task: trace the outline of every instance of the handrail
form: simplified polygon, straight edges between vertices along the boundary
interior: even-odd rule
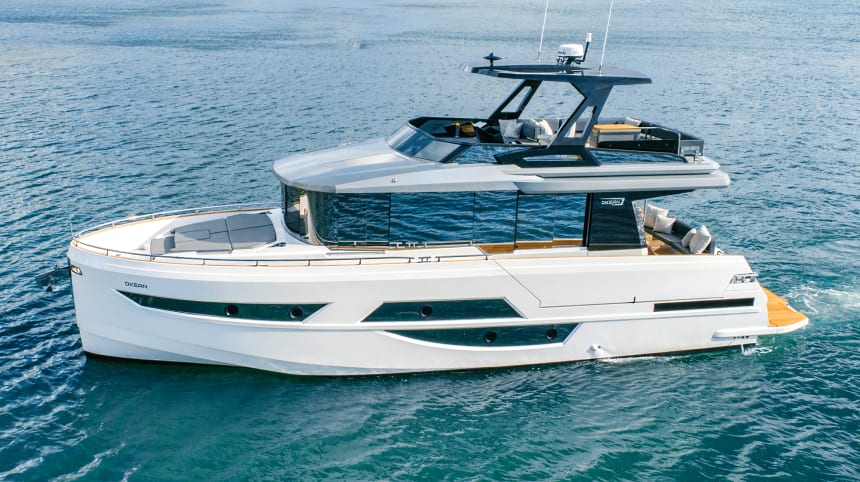
[[[280,265],[298,263],[308,266],[318,263],[333,263],[345,261],[352,261],[359,265],[363,264],[369,261],[381,261],[398,260],[410,263],[440,262],[444,259],[481,258],[489,261],[490,255],[483,253],[456,255],[416,256],[377,256],[341,257],[337,256],[320,258],[268,259],[238,259],[207,257],[198,257],[167,255],[154,255],[147,253],[134,252],[112,249],[94,245],[75,238],[71,243],[76,247],[82,246],[95,250],[102,251],[105,256],[126,256],[152,262],[192,261],[200,265],[214,265],[265,266]]]
[[[439,247],[475,246],[475,240],[452,240],[450,241],[427,241],[405,242],[399,241],[389,242],[389,247],[396,249],[426,248]]]
[[[442,262],[443,259],[456,259],[471,258],[475,257],[479,258],[483,258],[483,260],[489,260],[491,255],[486,253],[473,253],[475,254],[453,255],[437,255],[436,258],[437,262]]]
[[[372,248],[404,249],[442,247],[473,246],[477,244],[474,240],[429,241],[396,241],[374,240],[350,240],[328,241],[316,235],[323,245],[333,250],[344,248],[359,248],[363,247]]]
[[[99,224],[73,234],[71,244],[76,247],[83,247],[102,252],[106,256],[123,256],[142,261],[155,262],[180,262],[184,264],[210,265],[263,266],[281,266],[295,264],[310,266],[315,263],[326,264],[341,262],[355,262],[358,266],[371,261],[399,261],[407,263],[428,262],[431,258],[438,262],[445,258],[470,257],[481,257],[488,259],[487,255],[479,254],[439,256],[386,256],[379,250],[373,250],[374,254],[382,254],[382,256],[357,256],[346,257],[336,256],[320,258],[268,259],[234,259],[218,257],[205,257],[179,256],[166,254],[158,255],[147,253],[111,249],[85,242],[80,239],[83,235],[107,228],[112,228],[136,222],[175,216],[237,211],[275,209],[270,204],[254,203],[242,203],[173,210],[132,216]],[[404,247],[459,246],[474,246],[474,240],[409,243],[389,243],[388,249],[396,249]]]
[[[664,126],[653,125],[651,126],[640,126],[639,129],[643,131],[648,130],[661,130],[677,136],[677,140],[678,142],[676,152],[673,153],[676,155],[682,157],[680,153],[681,142],[683,137],[681,131],[671,128],[664,127]]]
[[[200,214],[215,213],[225,211],[261,210],[270,209],[274,209],[271,204],[258,202],[259,203],[240,203],[173,210],[140,215],[131,216],[117,220],[105,222],[85,229],[73,234],[73,239],[76,240],[85,234],[93,232],[109,227],[111,228],[144,220],[153,220],[158,218],[174,216]]]
[[[262,266],[270,266],[292,264],[298,263],[303,265],[310,266],[314,263],[333,263],[345,261],[352,261],[359,265],[371,261],[382,260],[380,261],[399,260],[408,263],[416,262],[416,258],[409,256],[380,256],[346,257],[310,258],[278,259],[240,259],[205,257],[198,257],[167,255],[156,255],[105,248],[84,242],[79,239],[73,239],[72,243],[75,247],[82,246],[101,251],[106,256],[129,256],[144,261],[154,262],[191,261],[196,262],[186,264],[213,265]]]

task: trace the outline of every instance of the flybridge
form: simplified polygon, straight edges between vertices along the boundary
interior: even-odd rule
[[[612,87],[619,85],[650,84],[652,79],[638,72],[605,67],[602,72],[579,65],[576,60],[584,60],[586,49],[561,49],[558,64],[503,64],[500,57],[492,53],[479,62],[463,66],[467,72],[520,81],[517,86],[489,115],[472,117],[419,117],[411,119],[386,139],[339,146],[316,152],[294,155],[275,162],[274,172],[284,185],[308,191],[349,194],[436,192],[517,191],[528,194],[618,192],[678,192],[728,186],[729,180],[716,163],[703,156],[703,140],[680,131],[632,117],[599,118]],[[579,96],[570,99],[566,117],[532,118],[526,111],[544,82],[568,83]],[[549,103],[557,107],[562,99],[550,96]],[[550,88],[540,94],[557,96]]]
[[[388,246],[428,241],[424,221],[408,221],[412,206],[435,206],[433,214],[445,220],[461,219],[445,229],[446,240],[512,245],[533,227],[534,213],[544,208],[540,217],[552,233],[566,232],[564,238],[578,238],[589,252],[626,251],[640,255],[647,246],[638,211],[641,199],[702,189],[725,187],[730,181],[715,162],[700,158],[702,141],[634,118],[597,120],[612,89],[616,85],[650,84],[651,79],[637,72],[609,68],[596,71],[582,66],[588,50],[579,44],[563,44],[555,64],[499,64],[502,58],[490,52],[481,63],[463,65],[467,72],[520,81],[518,87],[487,117],[421,117],[412,119],[382,143],[368,142],[276,161],[274,171],[284,184],[285,223],[294,231],[324,246]],[[532,118],[524,113],[545,81],[568,83],[579,95],[578,101],[570,103],[571,114],[565,118]],[[681,140],[698,142],[690,158],[681,154]],[[474,221],[482,216],[493,220],[492,227]],[[546,206],[564,206],[548,214]],[[418,226],[421,232],[409,232],[407,226]],[[572,225],[579,229],[574,235],[569,229]],[[558,105],[560,98],[553,97],[551,103]],[[490,232],[497,238],[483,237]]]
[[[463,69],[468,72],[500,78],[522,80],[520,84],[489,117],[488,121],[519,119],[543,82],[565,82],[570,84],[583,98],[575,110],[555,131],[551,140],[547,139],[548,146],[584,146],[607,100],[612,88],[617,85],[651,84],[651,79],[643,74],[630,70],[608,68],[600,71],[580,66],[588,50],[573,49],[570,44],[564,44],[560,47],[558,64],[495,64],[501,58],[491,54],[484,59],[490,59],[488,65],[478,62],[464,64]],[[575,149],[580,156],[591,157],[580,149]]]

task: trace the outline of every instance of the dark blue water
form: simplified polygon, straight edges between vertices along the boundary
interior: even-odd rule
[[[279,156],[319,146],[389,134],[410,116],[488,114],[512,85],[458,71],[459,62],[493,52],[505,58],[535,58],[543,1],[459,2],[201,2],[72,1],[51,3],[12,0],[0,4],[0,254],[0,479],[20,480],[559,479],[860,479],[860,262],[860,158],[856,142],[860,128],[860,6],[855,2],[732,0],[723,2],[671,1],[617,2],[605,61],[650,73],[655,85],[617,90],[606,113],[637,116],[687,130],[706,138],[706,153],[722,162],[734,181],[730,189],[677,196],[672,208],[685,217],[708,224],[722,249],[744,252],[765,283],[811,316],[810,328],[787,337],[762,339],[757,349],[522,369],[348,379],[306,379],[238,369],[93,360],[82,354],[68,286],[46,295],[35,286],[32,276],[63,257],[70,230],[128,215],[185,207],[280,199],[269,166]],[[545,59],[557,44],[596,33],[590,59],[598,61],[609,2],[551,2]]]

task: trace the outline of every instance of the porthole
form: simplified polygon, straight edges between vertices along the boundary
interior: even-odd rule
[[[545,336],[547,340],[551,340],[555,339],[558,335],[558,331],[554,328],[550,328],[545,332]]]
[[[484,337],[484,341],[487,343],[492,343],[496,341],[498,336],[496,332],[492,331],[489,331],[485,333]]]
[[[230,304],[225,307],[224,314],[229,317],[234,317],[238,315],[239,313],[239,307],[233,304]]]
[[[290,317],[293,319],[302,319],[304,316],[304,312],[302,308],[297,306],[293,307],[290,311]]]
[[[422,318],[427,318],[431,316],[433,312],[433,308],[429,305],[424,305],[420,307],[419,312],[419,316]]]

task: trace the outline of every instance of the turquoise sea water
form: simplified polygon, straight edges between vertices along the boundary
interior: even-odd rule
[[[735,182],[726,190],[677,196],[672,209],[710,226],[723,250],[744,252],[764,283],[811,316],[810,328],[742,350],[531,368],[368,378],[312,379],[238,369],[86,359],[80,347],[68,285],[48,294],[37,289],[32,276],[63,258],[71,230],[129,215],[187,207],[280,199],[270,162],[286,153],[392,133],[408,116],[488,113],[511,87],[508,82],[463,74],[458,64],[493,52],[505,58],[535,58],[544,5],[541,0],[485,2],[187,1],[165,2],[81,0],[55,3],[12,0],[0,4],[0,255],[0,480],[171,480],[564,479],[599,480],[732,479],[860,480],[860,240],[860,160],[856,140],[860,127],[860,5],[853,2],[735,0],[712,2],[654,0],[616,2],[605,62],[649,73],[655,85],[616,90],[606,113],[629,114],[690,131],[706,139],[706,153],[723,163]],[[590,61],[598,61],[609,2],[552,1],[547,25],[545,59],[557,45],[596,32]]]

